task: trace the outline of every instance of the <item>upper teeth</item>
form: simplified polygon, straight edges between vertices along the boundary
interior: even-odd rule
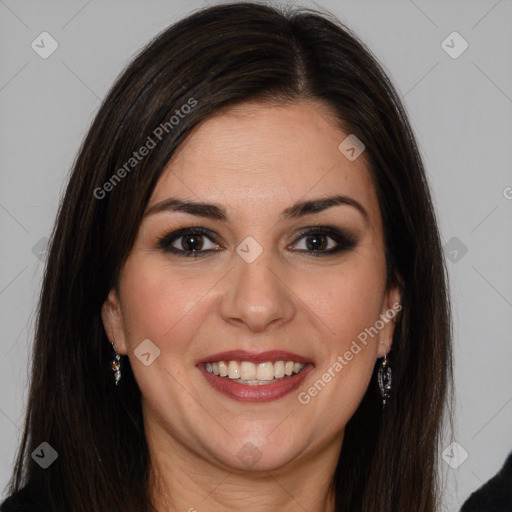
[[[205,364],[207,371],[216,375],[223,377],[227,377],[231,379],[240,379],[244,381],[260,380],[261,381],[270,381],[274,379],[282,378],[286,375],[289,376],[295,373],[299,373],[305,366],[305,364],[291,361],[283,361],[256,363],[245,361],[219,361]]]

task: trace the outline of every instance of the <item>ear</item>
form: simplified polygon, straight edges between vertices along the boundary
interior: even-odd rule
[[[391,349],[396,320],[397,317],[402,308],[401,301],[401,294],[398,286],[392,286],[388,291],[383,302],[383,307],[380,318],[384,325],[384,326],[379,332],[379,342],[377,352],[377,357],[381,358],[388,354]]]
[[[110,341],[115,343],[116,352],[121,355],[126,355],[127,353],[125,334],[121,309],[119,299],[116,291],[113,288],[109,293],[105,301],[102,306],[101,313],[104,328],[108,338]]]

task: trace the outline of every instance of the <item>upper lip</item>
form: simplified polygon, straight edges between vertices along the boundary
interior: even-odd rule
[[[300,363],[309,363],[311,360],[297,354],[286,351],[278,350],[273,350],[257,353],[244,350],[231,350],[216,353],[208,356],[197,361],[196,365],[208,362],[229,361],[246,361],[256,363],[283,361],[292,361]]]

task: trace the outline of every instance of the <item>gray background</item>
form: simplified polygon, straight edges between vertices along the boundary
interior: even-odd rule
[[[499,470],[512,447],[512,392],[510,362],[512,358],[512,167],[512,2],[508,0],[453,1],[397,0],[324,1],[319,3],[301,2],[303,6],[328,8],[359,35],[379,58],[402,95],[419,143],[430,180],[448,261],[454,314],[456,405],[456,427],[454,439],[447,437],[441,451],[455,439],[469,456],[461,465],[463,450],[444,452],[449,463],[441,462],[446,487],[443,510],[456,511],[468,495]],[[50,1],[0,0],[0,227],[1,231],[0,306],[0,486],[6,485],[20,437],[26,403],[29,349],[33,334],[34,310],[42,278],[45,238],[49,235],[68,172],[80,143],[108,88],[136,51],[170,23],[208,2],[155,0],[146,1],[96,0]],[[42,59],[30,46],[43,30],[49,32],[60,46],[48,59]],[[449,56],[440,43],[455,30],[469,43],[469,48],[456,59]],[[461,48],[460,41],[446,41],[456,51]]]

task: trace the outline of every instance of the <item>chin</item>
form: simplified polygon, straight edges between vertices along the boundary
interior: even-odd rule
[[[212,454],[220,463],[226,466],[232,471],[247,472],[251,472],[272,471],[277,470],[295,461],[304,450],[300,447],[298,442],[293,445],[290,438],[279,440],[274,439],[271,441],[267,438],[259,436],[246,436],[240,439],[233,439],[229,447],[221,452],[218,452],[218,447]]]

